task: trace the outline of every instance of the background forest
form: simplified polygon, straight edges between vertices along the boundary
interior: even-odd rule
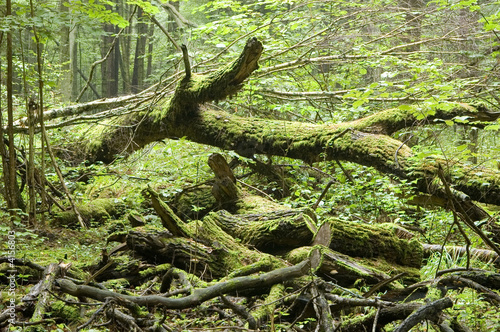
[[[500,2],[491,0],[240,1],[44,0],[0,0],[0,154],[2,158],[0,211],[1,259],[0,329],[51,331],[190,331],[213,330],[342,331],[500,331],[499,217],[500,193]],[[197,93],[214,86],[252,49],[257,62],[229,92]],[[207,130],[194,118],[205,111],[218,119],[242,123],[240,132],[205,121]],[[227,185],[214,164],[218,155],[230,166],[222,172],[234,183],[235,197],[216,194]],[[339,149],[345,137],[369,137],[378,137],[363,150]],[[182,91],[192,91],[199,108],[178,118],[171,114],[179,109],[192,107]],[[163,119],[178,129],[146,133],[141,129]],[[282,134],[291,137],[290,149],[276,149],[270,139]],[[255,221],[261,225],[237,235],[228,230],[243,229]],[[386,158],[380,150],[395,145]],[[261,284],[247,286],[255,276]],[[158,294],[172,302],[146,296]],[[232,279],[239,286],[224,288]],[[212,287],[223,287],[211,296]],[[323,146],[319,153],[310,146]],[[328,140],[321,137],[332,129]]]

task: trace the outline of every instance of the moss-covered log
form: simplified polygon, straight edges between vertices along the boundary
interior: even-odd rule
[[[417,240],[406,240],[398,238],[392,224],[373,225],[369,225],[351,222],[347,222],[333,219],[326,221],[329,223],[332,231],[332,240],[330,246],[331,249],[353,257],[364,257],[368,258],[381,257],[389,261],[402,265],[418,268],[421,266],[423,257],[423,247]]]
[[[312,228],[315,223],[315,214],[311,211],[307,209],[303,211],[298,210],[276,211],[268,213],[239,215],[232,215],[223,210],[216,213],[211,214],[217,224],[226,232],[234,237],[239,239],[244,243],[251,245],[262,251],[275,253],[311,244],[314,234]]]
[[[94,200],[85,202],[77,203],[77,208],[84,219],[88,222],[102,223],[115,217],[118,217],[125,214],[126,207],[123,201],[115,199],[96,199]],[[77,217],[73,210],[64,211],[55,213],[52,223],[54,226],[75,227],[79,225]]]
[[[322,255],[322,261],[317,273],[320,276],[324,277],[325,280],[334,280],[337,285],[344,287],[353,287],[357,285],[361,282],[365,285],[374,285],[391,278],[393,274],[405,273],[401,280],[406,284],[411,284],[420,281],[420,272],[418,268],[403,266],[393,262],[389,263],[382,259],[365,259],[353,258],[325,247],[321,247]],[[283,257],[288,261],[292,263],[296,263],[305,259],[310,251],[310,247],[300,247],[289,252]],[[393,289],[394,285],[388,284],[382,289]]]
[[[421,123],[424,110],[416,106],[391,109],[354,121],[340,124],[314,124],[240,117],[208,107],[202,103],[223,99],[237,92],[244,80],[258,67],[257,63],[263,48],[259,41],[252,37],[247,43],[240,57],[231,64],[209,75],[190,75],[179,83],[173,96],[150,109],[114,118],[106,124],[85,132],[85,137],[74,147],[85,160],[110,162],[118,155],[130,153],[154,141],[170,137],[185,137],[193,141],[235,151],[243,155],[263,154],[285,156],[311,162],[326,160],[344,160],[375,167],[381,172],[393,174],[404,179],[416,180],[419,191],[435,193],[435,181],[438,165],[443,165],[450,184],[457,190],[464,192],[470,199],[500,206],[500,171],[478,167],[473,167],[458,163],[449,163],[437,158],[429,158],[423,162],[414,159],[411,149],[400,141],[388,136],[405,127]],[[426,114],[425,124],[437,119],[452,119],[457,116],[468,116],[470,121],[493,121],[500,115],[483,107],[457,103],[444,103]]]

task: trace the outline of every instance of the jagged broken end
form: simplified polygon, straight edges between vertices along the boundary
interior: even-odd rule
[[[182,94],[184,98],[179,98],[183,103],[187,102],[191,104],[200,104],[211,101],[220,101],[235,94],[241,89],[243,81],[249,77],[255,70],[259,68],[258,62],[263,50],[263,44],[255,37],[249,39],[239,57],[231,63],[218,71],[207,76],[193,76],[189,79],[184,79],[176,93]]]

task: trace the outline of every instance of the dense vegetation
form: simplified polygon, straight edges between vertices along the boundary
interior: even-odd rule
[[[467,0],[307,1],[187,1],[97,0],[23,1],[0,0],[0,126],[2,167],[0,225],[2,241],[0,327],[12,330],[149,331],[215,330],[220,329],[311,331],[491,331],[500,327],[499,264],[500,147],[497,142],[500,128],[500,2]]]

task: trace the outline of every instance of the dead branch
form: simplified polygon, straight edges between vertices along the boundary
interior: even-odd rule
[[[316,267],[311,264],[311,259],[307,259],[301,263],[293,266],[281,268],[264,274],[254,276],[242,277],[238,277],[226,282],[222,282],[206,288],[201,289],[197,289],[190,295],[180,298],[167,298],[156,295],[138,296],[124,295],[86,285],[78,285],[67,279],[57,279],[56,283],[62,291],[71,295],[89,297],[103,302],[108,297],[131,302],[141,306],[152,306],[159,305],[171,309],[179,309],[192,307],[200,304],[208,300],[224,294],[250,289],[261,289],[272,285],[290,280],[304,275]]]
[[[412,314],[405,319],[393,332],[405,332],[409,331],[412,327],[416,325],[421,321],[427,319],[431,319],[445,309],[453,306],[453,302],[450,298],[446,297],[435,301],[418,309]]]

